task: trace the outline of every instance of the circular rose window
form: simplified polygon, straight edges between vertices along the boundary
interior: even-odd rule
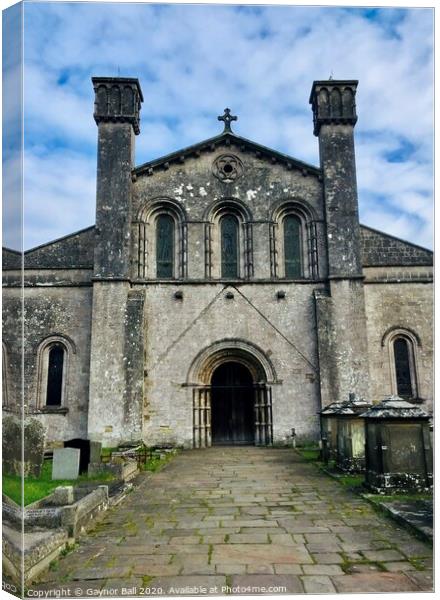
[[[243,165],[241,161],[237,156],[230,154],[226,154],[218,156],[213,165],[213,173],[217,178],[226,183],[233,182],[241,176],[243,172]]]

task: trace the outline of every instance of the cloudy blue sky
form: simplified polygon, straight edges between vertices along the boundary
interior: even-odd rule
[[[308,100],[313,79],[359,79],[357,103],[359,119],[356,128],[356,142],[361,222],[424,246],[432,247],[433,178],[433,10],[385,8],[367,9],[328,7],[112,4],[28,2],[24,7],[25,193],[25,249],[93,224],[95,208],[96,128],[93,119],[92,75],[139,77],[145,98],[142,111],[141,134],[137,139],[136,160],[138,164],[220,133],[217,117],[227,105],[240,118],[233,128],[236,133],[318,166],[318,143],[312,132],[312,116]],[[12,239],[5,234],[4,243]]]

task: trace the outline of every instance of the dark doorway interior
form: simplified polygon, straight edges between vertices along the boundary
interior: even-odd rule
[[[255,426],[254,405],[254,389],[252,376],[248,369],[240,363],[228,362],[221,365],[214,371],[211,382],[212,390],[211,404],[212,408],[212,441],[214,445],[226,444],[242,445],[249,444],[254,444],[254,430]]]
[[[64,447],[67,447],[80,449],[80,461],[79,470],[80,474],[82,473],[86,473],[88,469],[88,465],[90,461],[90,444],[89,440],[77,439],[72,439],[64,442]]]

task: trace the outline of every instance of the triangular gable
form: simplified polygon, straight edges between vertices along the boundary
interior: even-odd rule
[[[63,237],[29,250],[24,253],[24,260],[25,268],[37,268],[41,269],[62,268],[93,268],[94,245],[95,225]]]
[[[362,262],[364,267],[375,266],[431,266],[433,263],[433,252],[427,249],[384,233],[369,227],[361,225]]]
[[[238,136],[231,132],[223,132],[222,134],[164,156],[145,163],[135,168],[133,172],[136,176],[147,174],[152,175],[156,169],[168,169],[171,164],[176,163],[182,163],[188,158],[200,156],[202,152],[212,152],[217,148],[222,146],[237,147],[241,150],[253,152],[257,156],[275,163],[282,164],[288,170],[296,169],[301,171],[305,175],[321,176],[321,171],[318,167],[313,166],[282,153],[269,148],[242,137]]]

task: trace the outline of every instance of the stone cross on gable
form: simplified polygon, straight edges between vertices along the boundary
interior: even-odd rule
[[[224,110],[224,114],[222,116],[218,116],[218,120],[224,122],[224,129],[223,133],[226,132],[232,132],[231,127],[231,121],[237,121],[238,117],[230,114],[230,110],[229,108],[225,108]]]

